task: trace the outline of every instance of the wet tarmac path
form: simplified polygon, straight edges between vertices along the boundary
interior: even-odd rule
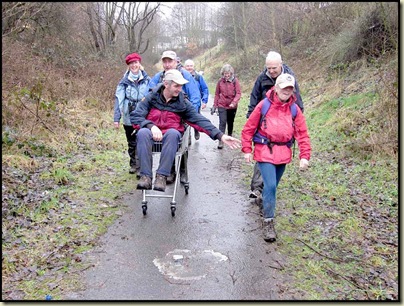
[[[146,301],[190,300],[197,301],[250,300],[275,300],[290,299],[286,292],[282,292],[280,269],[282,265],[282,258],[278,252],[276,244],[265,243],[261,235],[261,220],[258,208],[248,200],[248,186],[244,183],[241,165],[243,162],[241,150],[232,150],[225,145],[223,150],[217,149],[217,141],[213,141],[205,134],[201,133],[201,138],[197,141],[192,137],[192,144],[189,148],[188,170],[189,174],[189,194],[179,185],[176,198],[177,206],[175,217],[171,215],[169,198],[148,198],[147,216],[143,215],[141,207],[142,191],[135,190],[124,198],[123,214],[101,239],[100,245],[87,256],[95,265],[82,274],[86,289],[80,292],[69,293],[65,298],[73,300]],[[218,115],[210,115],[210,107],[201,112],[218,127]],[[167,191],[174,187],[168,184]]]

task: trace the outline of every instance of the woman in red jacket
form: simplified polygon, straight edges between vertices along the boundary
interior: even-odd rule
[[[276,190],[287,164],[291,162],[292,158],[291,142],[292,137],[297,140],[299,149],[300,169],[304,170],[308,167],[311,153],[311,147],[305,118],[299,107],[295,107],[297,116],[293,119],[291,105],[296,102],[296,97],[294,93],[295,80],[293,76],[289,74],[281,74],[276,80],[275,86],[267,92],[266,97],[272,102],[262,121],[261,120],[261,110],[265,100],[260,101],[260,102],[251,114],[244,126],[241,134],[242,146],[242,151],[247,162],[257,161],[260,170],[262,174],[264,185],[262,197],[263,201],[264,235],[264,240],[268,242],[274,242],[276,239],[276,234],[274,226],[274,221],[276,202]],[[254,143],[254,153],[252,147],[253,137],[257,130],[262,135],[269,140],[269,144]]]
[[[224,133],[226,129],[226,123],[227,125],[228,135],[232,137],[234,121],[236,115],[238,103],[241,97],[241,91],[240,84],[238,80],[235,76],[233,67],[229,64],[225,64],[220,71],[222,76],[219,80],[216,86],[215,96],[214,101],[214,108],[218,109],[219,117],[219,130]],[[222,149],[224,144],[220,141],[219,142],[218,149]]]

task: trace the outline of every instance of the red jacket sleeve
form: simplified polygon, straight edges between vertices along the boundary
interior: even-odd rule
[[[232,102],[235,106],[238,106],[238,104],[241,98],[241,87],[238,79],[236,77],[235,80],[235,86],[236,94]]]
[[[244,125],[244,126],[241,133],[241,151],[244,153],[252,153],[253,151],[252,143],[252,139],[260,123],[261,116],[262,100],[261,102],[257,104],[257,105]]]
[[[311,145],[306,122],[305,117],[301,111],[299,107],[297,107],[297,111],[298,111],[297,115],[295,119],[295,131],[294,136],[298,144],[299,150],[299,159],[306,158],[304,159],[310,160],[311,154]]]

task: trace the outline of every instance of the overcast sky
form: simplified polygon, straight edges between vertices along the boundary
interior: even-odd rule
[[[161,11],[164,15],[166,18],[171,12],[171,10],[174,5],[178,3],[183,3],[181,2],[161,2],[161,7],[160,5]],[[205,2],[205,5],[212,6],[210,7],[218,8],[224,2]]]

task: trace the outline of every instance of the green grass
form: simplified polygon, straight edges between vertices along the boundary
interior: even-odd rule
[[[17,272],[21,272],[25,266],[35,266],[35,272],[19,282],[14,283],[24,294],[23,300],[43,300],[46,294],[51,294],[55,300],[62,297],[63,293],[80,287],[79,273],[74,272],[87,267],[85,263],[75,260],[83,253],[93,248],[99,236],[106,232],[108,228],[118,217],[117,211],[124,209],[119,203],[119,198],[133,190],[137,178],[128,173],[129,158],[126,150],[126,139],[122,129],[119,134],[108,129],[101,129],[89,138],[91,142],[85,146],[92,147],[91,152],[77,156],[77,147],[71,152],[67,149],[67,154],[58,156],[54,161],[51,168],[40,175],[40,180],[50,180],[60,187],[46,191],[46,198],[32,209],[24,205],[14,207],[14,214],[31,220],[31,226],[36,230],[29,230],[24,226],[17,226],[17,224],[8,224],[6,230],[9,238],[3,241],[3,279],[9,279]],[[10,241],[17,241],[17,248]],[[70,198],[68,202],[64,201],[66,197]],[[6,228],[3,223],[3,233]],[[59,267],[55,271],[54,266]]]
[[[353,128],[359,121],[363,126],[370,123],[361,120],[368,115],[377,98],[373,93],[364,93],[326,101],[314,108],[307,108],[305,113],[311,139],[312,151],[311,166],[307,172],[298,171],[298,159],[299,151],[296,146],[294,161],[288,165],[278,188],[277,199],[277,227],[279,236],[278,249],[289,261],[283,273],[294,276],[293,286],[305,292],[310,300],[373,300],[397,298],[398,266],[397,248],[398,244],[398,166],[395,156],[358,152],[347,144],[354,137],[365,137],[364,128]],[[242,129],[245,119],[238,112],[236,120],[237,130]],[[247,180],[245,184],[249,187],[252,168],[245,168]],[[240,105],[248,105],[246,98]],[[381,274],[374,271],[386,271]]]
[[[326,91],[320,104],[306,107],[305,113],[312,144],[311,166],[305,173],[298,170],[298,148],[296,147],[294,160],[287,167],[278,189],[277,216],[277,250],[286,260],[285,269],[279,272],[292,277],[290,286],[305,293],[310,300],[373,300],[398,299],[398,158],[364,150],[360,141],[368,138],[376,129],[372,122],[372,111],[379,98],[372,92],[329,99]],[[80,272],[88,267],[88,263],[80,262],[80,255],[94,247],[98,238],[113,224],[122,208],[121,198],[135,189],[136,178],[128,173],[129,160],[124,132],[98,122],[109,122],[111,113],[99,113],[96,123],[91,123],[84,129],[80,123],[63,137],[67,140],[53,145],[41,145],[42,141],[34,138],[23,141],[14,138],[13,133],[6,133],[3,142],[5,162],[26,181],[28,174],[18,166],[31,167],[32,159],[25,154],[21,154],[24,150],[52,157],[52,166],[39,176],[40,181],[51,181],[55,188],[48,188],[43,199],[34,204],[15,201],[9,213],[14,222],[3,222],[2,266],[4,290],[19,288],[24,295],[23,299],[43,300],[47,293],[58,299],[65,293],[81,287]],[[244,124],[249,98],[249,90],[244,89],[235,120],[235,136],[239,137]],[[214,81],[209,83],[210,93],[214,96],[214,87],[219,76],[215,74],[222,64],[204,68]],[[242,162],[243,183],[248,190],[253,167]],[[8,188],[19,188],[24,196],[30,191],[26,184],[19,184]],[[29,273],[24,272],[28,266],[34,270]],[[304,97],[304,101],[310,101],[310,97]]]

